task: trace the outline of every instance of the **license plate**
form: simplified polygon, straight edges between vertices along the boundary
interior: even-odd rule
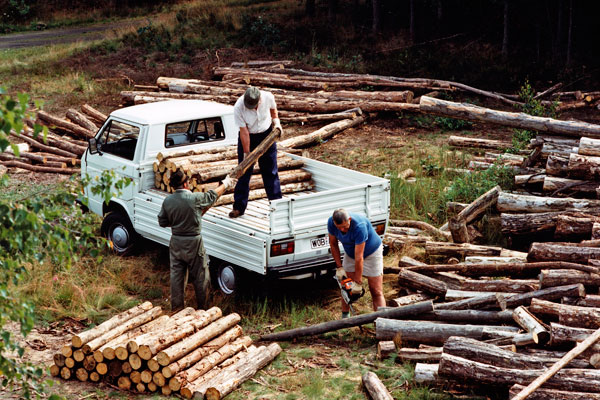
[[[329,246],[329,237],[325,236],[327,237],[322,237],[314,239],[311,239],[311,249],[314,249],[321,248]]]

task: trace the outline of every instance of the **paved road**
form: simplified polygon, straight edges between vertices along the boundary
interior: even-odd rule
[[[29,32],[0,35],[0,49],[10,49],[68,43],[79,41],[85,41],[98,40],[104,38],[106,34],[115,30],[147,24],[147,19],[136,19],[134,20],[122,21],[105,24],[98,24],[81,27],[63,28]]]

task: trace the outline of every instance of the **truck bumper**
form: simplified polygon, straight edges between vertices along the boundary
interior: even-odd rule
[[[332,256],[326,256],[319,258],[315,258],[308,260],[283,264],[278,266],[269,266],[267,269],[267,276],[274,278],[284,278],[298,275],[313,274],[315,277],[327,275],[327,273],[334,273],[336,266]]]

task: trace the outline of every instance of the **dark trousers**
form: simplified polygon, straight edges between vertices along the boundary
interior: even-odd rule
[[[207,308],[208,298],[209,275],[207,258],[201,236],[180,236],[172,235],[170,243],[170,277],[171,309],[174,311],[184,308],[184,300],[185,286],[188,280],[193,285],[196,297],[197,305],[197,309],[203,309]]]
[[[277,163],[277,147],[275,142],[258,160],[259,167],[262,177],[265,190],[269,200],[274,200],[282,198]],[[238,180],[234,194],[234,209],[244,213],[247,207],[249,191],[249,183],[251,178],[254,165],[247,169],[247,172]],[[256,134],[250,134],[250,151],[252,151],[268,136],[272,129],[271,126],[267,131]],[[238,139],[238,162],[242,162],[244,152],[240,137]]]

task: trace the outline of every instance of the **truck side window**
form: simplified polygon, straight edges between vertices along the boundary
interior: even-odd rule
[[[182,146],[206,142],[218,141],[224,139],[225,135],[222,122],[220,117],[214,117],[205,119],[172,123],[166,125],[165,136],[165,148]]]
[[[101,151],[106,153],[115,155],[129,160],[133,160],[140,131],[139,127],[124,123],[112,120],[107,125],[98,138],[98,146]]]

